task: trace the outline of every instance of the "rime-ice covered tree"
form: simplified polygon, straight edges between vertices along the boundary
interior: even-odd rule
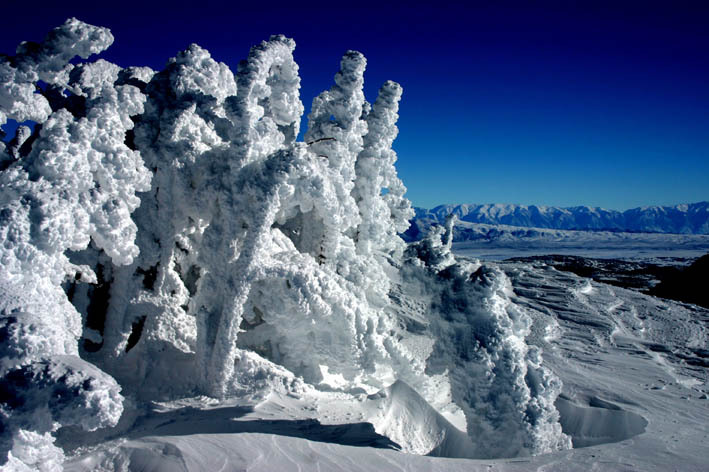
[[[82,318],[60,286],[65,279],[97,281],[91,267],[73,264],[66,253],[86,248],[92,240],[116,265],[129,264],[139,252],[133,240],[137,229],[129,215],[141,203],[135,192],[149,189],[150,176],[139,154],[124,145],[126,131],[134,126],[129,116],[142,113],[144,98],[135,86],[115,84],[119,68],[104,61],[73,66],[67,62],[75,56],[87,57],[108,47],[113,39],[108,29],[93,27],[72,19],[52,31],[42,44],[21,43],[16,56],[3,58],[0,64],[0,118],[36,121],[35,131],[30,138],[22,127],[14,149],[2,159],[6,167],[0,176],[0,240],[3,246],[0,268],[0,327],[3,343],[0,353],[3,434],[0,453],[10,461],[55,470],[61,458],[60,450],[53,446],[50,434],[61,426],[76,424],[90,430],[115,424],[123,411],[119,385],[110,377],[79,357],[78,340],[82,334]],[[34,93],[40,81],[45,83],[43,93]]]
[[[311,388],[350,394],[377,392],[398,380],[408,382],[432,406],[449,415],[463,414],[480,456],[547,451],[564,445],[552,403],[559,391],[552,375],[539,365],[538,353],[525,345],[527,318],[505,298],[504,275],[489,271],[473,276],[450,254],[450,237],[442,241],[442,230],[406,252],[399,235],[413,214],[395,170],[394,142],[401,86],[386,81],[372,106],[363,95],[364,56],[346,51],[332,87],[314,99],[303,143],[296,140],[303,108],[299,95],[300,82],[291,39],[276,35],[254,47],[235,75],[196,44],[190,46],[157,72],[141,66],[124,69],[103,60],[73,64],[68,61],[102,51],[113,41],[109,31],[72,19],[53,31],[42,44],[22,43],[15,56],[0,58],[0,120],[35,121],[34,130],[22,126],[0,152],[0,319],[1,462],[21,467],[59,468],[63,452],[53,445],[52,432],[73,424],[90,430],[115,425],[121,415],[123,394],[138,402],[203,394],[218,398]],[[398,308],[404,288],[424,295],[429,305],[424,334],[409,329]],[[508,388],[517,393],[496,405],[495,394]],[[504,436],[515,438],[506,450],[493,447]],[[473,345],[450,344],[451,339],[469,340]],[[489,341],[494,351],[476,349]],[[455,299],[456,312],[444,303]],[[494,370],[497,383],[486,383]]]
[[[455,215],[448,215],[444,227],[436,226],[423,240],[411,244],[406,251],[407,262],[401,270],[402,280],[414,287],[435,286],[436,290],[428,290],[423,298],[433,315],[429,328],[435,342],[426,360],[426,373],[430,376],[445,374],[448,380],[450,400],[464,412],[468,436],[473,440],[467,450],[470,457],[483,458],[523,456],[543,453],[572,447],[570,438],[563,433],[559,421],[559,414],[552,404],[561,392],[561,381],[542,362],[540,348],[526,344],[525,339],[530,332],[531,318],[522,308],[511,302],[509,295],[512,291],[509,279],[499,268],[466,263],[457,263],[451,251]]]

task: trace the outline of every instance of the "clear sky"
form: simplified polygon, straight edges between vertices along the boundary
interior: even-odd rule
[[[308,112],[313,96],[330,86],[343,52],[348,49],[360,50],[368,59],[365,94],[373,102],[380,85],[389,78],[404,85],[399,124],[400,134],[394,146],[399,156],[398,171],[415,206],[430,207],[444,203],[511,203],[567,206],[587,205],[618,209],[709,200],[709,2],[564,1],[560,2],[380,2],[345,1],[280,3],[266,0],[249,2],[175,1],[161,5],[150,1],[94,2],[15,2],[1,7],[0,52],[12,54],[20,40],[40,41],[49,30],[70,16],[111,29],[117,41],[102,57],[123,66],[147,65],[159,70],[170,57],[194,42],[208,49],[216,60],[227,63],[233,71],[252,45],[278,32],[295,38],[302,81],[301,97]]]

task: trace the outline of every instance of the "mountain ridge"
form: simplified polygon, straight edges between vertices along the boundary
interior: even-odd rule
[[[669,206],[650,206],[638,207],[622,211],[586,206],[562,207],[539,205],[497,204],[446,204],[427,209],[416,207],[414,220],[432,220],[441,224],[449,214],[456,214],[461,221],[497,225],[502,224],[512,226],[568,230],[644,232],[688,234],[709,234],[709,201],[694,202]]]

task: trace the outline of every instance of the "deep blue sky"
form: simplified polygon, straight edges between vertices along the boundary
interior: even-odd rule
[[[280,5],[272,1],[257,1],[246,4],[207,1],[171,2],[169,7],[146,0],[142,2],[117,2],[109,7],[97,2],[17,2],[1,7],[0,52],[11,54],[20,40],[41,40],[47,31],[70,16],[111,29],[117,41],[101,56],[122,66],[148,65],[156,69],[193,41],[235,70],[237,62],[248,54],[249,47],[278,32],[295,38],[302,80],[302,99],[308,112],[313,96],[330,86],[344,50],[359,49],[368,59],[365,94],[373,102],[380,84],[391,78],[404,86],[399,122],[400,134],[394,146],[400,156],[397,167],[414,205],[428,207],[443,203],[479,203],[496,202],[569,206],[582,204],[616,209],[709,200],[709,2],[555,2],[403,2],[399,5],[341,1]]]

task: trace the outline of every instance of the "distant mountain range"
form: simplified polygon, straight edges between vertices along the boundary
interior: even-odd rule
[[[415,208],[416,213],[410,229],[407,233],[408,239],[417,239],[416,233],[432,223],[443,223],[447,215],[454,213],[463,222],[565,230],[579,230],[633,232],[691,234],[709,234],[709,201],[669,206],[650,206],[631,209],[624,211],[609,210],[596,207],[580,206],[564,208],[547,206],[503,204],[475,204],[441,205],[431,209]]]

